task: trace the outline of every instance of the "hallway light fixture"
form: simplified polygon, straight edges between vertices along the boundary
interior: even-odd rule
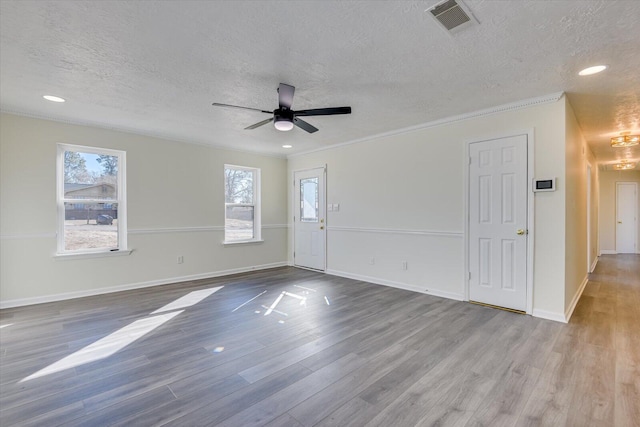
[[[630,170],[635,168],[636,167],[636,163],[623,160],[624,161],[622,161],[614,166],[615,169],[618,170]]]
[[[619,135],[621,136],[611,138],[611,147],[617,148],[622,147],[628,147],[638,145],[640,142],[640,135],[630,135],[630,132],[624,132]]]

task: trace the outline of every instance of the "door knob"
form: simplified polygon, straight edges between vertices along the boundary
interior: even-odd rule
[[[320,229],[323,230],[324,228],[324,226],[321,226]]]
[[[518,229],[516,233],[518,234],[516,235],[523,235],[525,234],[525,230],[521,229]]]
[[[622,224],[622,221],[618,221],[618,224]]]

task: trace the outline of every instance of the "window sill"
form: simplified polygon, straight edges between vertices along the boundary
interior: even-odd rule
[[[223,241],[222,244],[224,246],[230,246],[248,244],[259,244],[264,242],[264,240],[260,239],[255,240],[232,241]]]
[[[133,251],[133,249],[126,249],[128,250],[109,251],[111,250],[94,252],[72,253],[57,253],[53,255],[54,259],[59,260],[73,260],[80,259],[101,258],[105,257],[126,256],[130,255]]]

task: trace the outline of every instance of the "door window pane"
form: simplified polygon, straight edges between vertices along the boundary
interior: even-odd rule
[[[319,206],[318,195],[318,177],[300,179],[300,199],[301,203],[300,222],[318,222],[319,211],[318,213]]]

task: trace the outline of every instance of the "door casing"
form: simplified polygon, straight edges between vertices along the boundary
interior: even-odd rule
[[[533,309],[534,245],[535,236],[534,223],[535,201],[534,194],[531,187],[534,179],[534,158],[535,148],[534,129],[524,131],[499,134],[465,141],[464,161],[464,199],[463,203],[464,209],[464,262],[465,268],[463,280],[463,293],[465,301],[469,301],[470,287],[470,261],[469,257],[470,245],[469,233],[470,229],[470,201],[469,174],[470,144],[523,135],[527,136],[527,178],[529,185],[527,196],[527,228],[528,232],[526,265],[527,263],[526,287],[527,291],[526,314],[533,314]]]
[[[292,264],[294,267],[318,271],[326,272],[327,268],[327,219],[326,215],[327,209],[326,204],[327,166],[326,164],[321,166],[296,170],[292,171],[291,182],[293,183],[292,190],[292,206],[291,217],[293,221],[292,226],[292,237],[291,241],[293,250],[291,254],[292,258]],[[320,215],[324,220],[324,228],[321,234],[324,241],[324,250],[322,254],[323,258],[323,267],[321,270],[298,265],[297,266],[295,261],[296,241],[296,223],[295,218],[298,214],[296,204],[296,174],[303,172],[311,171],[318,169],[323,169],[323,184],[320,188],[324,196],[319,199],[324,200],[324,204],[321,208]]]

